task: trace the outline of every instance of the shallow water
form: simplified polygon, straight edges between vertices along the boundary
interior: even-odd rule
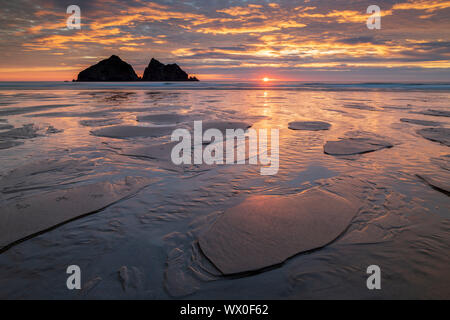
[[[266,298],[450,298],[450,201],[448,195],[427,185],[415,174],[427,174],[448,177],[449,147],[426,139],[416,133],[425,126],[399,121],[403,118],[442,122],[443,127],[450,127],[450,118],[419,114],[429,109],[449,111],[450,91],[374,90],[341,91],[301,90],[268,87],[249,90],[232,87],[211,89],[204,83],[201,89],[135,88],[131,87],[51,89],[14,90],[4,84],[0,93],[0,119],[16,128],[31,124],[33,129],[16,141],[24,143],[0,150],[2,203],[19,203],[23,197],[68,187],[103,181],[114,181],[130,175],[151,178],[152,183],[138,193],[94,214],[74,221],[21,243],[0,254],[0,298],[153,298],[157,299]],[[363,206],[346,231],[335,241],[326,247],[293,257],[280,266],[259,273],[229,277],[222,276],[201,253],[197,244],[198,235],[206,231],[223,211],[240,203],[251,195],[290,195],[315,186],[345,186],[354,190]],[[280,169],[276,176],[261,176],[259,166],[245,165],[214,166],[179,170],[159,160],[124,155],[126,150],[167,142],[169,136],[117,139],[92,135],[91,131],[113,125],[154,126],[159,124],[145,121],[137,122],[137,116],[176,113],[186,122],[177,125],[186,126],[196,120],[225,120],[250,122],[254,128],[280,129]],[[326,142],[347,136],[350,131],[370,132],[386,138],[394,147],[356,156],[340,157],[324,154],[323,147]],[[73,264],[81,266],[83,289],[80,293],[66,289],[66,268]],[[323,121],[332,124],[329,131],[295,131],[287,128],[291,121]],[[366,287],[366,268],[374,263],[382,269],[382,291],[369,291]]]

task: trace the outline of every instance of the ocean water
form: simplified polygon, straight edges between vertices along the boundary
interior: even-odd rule
[[[159,90],[258,90],[294,90],[341,91],[345,90],[356,91],[450,91],[450,83],[442,82],[425,82],[427,83],[414,82],[402,83],[398,82],[394,83],[366,82],[310,82],[288,81],[271,81],[267,82],[257,81],[203,81],[201,82],[0,82],[0,90],[17,90],[21,89],[28,90],[46,90],[57,89],[61,90],[65,89],[70,90],[101,90],[127,88],[140,89],[144,90],[157,88]]]
[[[426,139],[416,132],[426,126],[399,121],[403,118],[440,122],[432,127],[450,128],[450,117],[426,114],[430,109],[450,113],[450,84],[328,83],[230,83],[224,82],[172,83],[18,83],[4,82],[0,84],[0,147],[0,206],[20,205],[23,198],[103,181],[113,182],[128,176],[149,178],[150,184],[136,194],[111,205],[97,213],[75,220],[18,244],[0,254],[0,298],[51,298],[74,299],[116,298],[161,299],[216,299],[403,298],[450,298],[450,200],[446,193],[431,187],[416,175],[429,175],[448,182],[450,163],[448,146]],[[353,189],[363,205],[347,230],[336,240],[323,248],[294,256],[281,265],[263,272],[234,276],[221,276],[199,249],[197,240],[226,209],[233,207],[253,195],[295,195],[307,189],[331,185]],[[130,156],[128,150],[161,144],[170,140],[170,136],[118,139],[96,136],[91,131],[118,125],[156,126],[161,124],[137,121],[138,117],[151,114],[175,114],[185,119],[173,128],[188,126],[195,120],[247,121],[256,129],[280,129],[280,169],[275,176],[262,176],[258,165],[227,165],[193,168],[178,168],[154,158]],[[356,133],[380,136],[392,143],[394,147],[356,156],[338,157],[323,153],[324,144]],[[331,123],[330,131],[296,131],[288,129],[289,121],[316,120]],[[66,267],[80,265],[84,290],[80,292],[67,290]],[[371,291],[366,288],[367,266],[379,265],[382,272],[382,290]],[[15,128],[23,129],[6,134]]]

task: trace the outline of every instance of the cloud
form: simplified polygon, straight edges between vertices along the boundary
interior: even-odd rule
[[[261,14],[262,12],[263,6],[261,5],[250,4],[245,7],[241,7],[239,6],[227,8],[225,9],[217,10],[217,12],[221,12],[231,16],[245,16],[253,14]],[[274,8],[278,8],[272,4],[270,7]]]
[[[118,54],[140,70],[147,64],[150,57],[154,56],[168,62],[176,61],[193,72],[200,71],[204,74],[215,75],[222,73],[239,72],[247,73],[251,69],[269,68],[283,70],[311,69],[330,70],[365,70],[372,67],[388,71],[394,68],[416,69],[445,69],[448,65],[450,50],[448,40],[450,1],[402,1],[380,0],[382,12],[382,30],[368,30],[366,26],[368,1],[349,1],[340,0],[288,1],[267,2],[257,1],[233,0],[212,1],[208,0],[192,0],[188,2],[160,0],[151,1],[139,0],[77,0],[82,16],[82,30],[67,30],[66,25],[66,1],[48,0],[19,0],[8,2],[0,13],[0,30],[2,58],[0,68],[18,68],[35,63],[49,72],[72,72],[70,68],[51,70],[56,65],[65,64],[79,70],[95,62],[85,56],[100,58]]]

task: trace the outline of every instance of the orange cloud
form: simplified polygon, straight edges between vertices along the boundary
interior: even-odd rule
[[[217,10],[217,12],[225,13],[232,16],[243,16],[258,13],[260,13],[263,6],[261,5],[254,5],[250,4],[246,7],[241,7],[239,6],[227,8],[228,9]]]
[[[24,43],[23,46],[28,50],[50,51],[54,49],[63,50],[88,44],[96,43],[102,45],[121,45],[118,49],[126,51],[138,51],[139,49],[133,46],[132,42],[139,40],[154,40],[153,43],[160,44],[166,43],[166,41],[152,37],[137,36],[118,28],[122,26],[132,27],[139,23],[150,21],[164,21],[174,19],[181,20],[181,23],[194,24],[206,23],[211,20],[202,15],[190,13],[171,11],[169,7],[153,3],[142,2],[143,6],[130,8],[123,10],[113,17],[83,19],[84,23],[81,30],[67,30],[65,16],[58,23],[41,23],[38,25],[30,27],[20,34],[42,34],[46,31],[58,31],[59,34],[46,35],[29,42]],[[35,16],[39,17],[51,14],[54,15],[53,11],[46,10],[36,11]],[[191,28],[188,24],[187,29]]]
[[[428,12],[433,12],[437,10],[445,9],[446,8],[450,8],[450,1],[446,1],[432,0],[433,1],[421,0],[423,1],[418,1],[403,3],[396,4],[391,8],[394,10],[424,10]]]
[[[298,39],[290,35],[264,35],[259,38],[261,43],[250,45],[244,50],[228,48],[216,48],[197,50],[186,48],[182,48],[172,51],[173,55],[184,58],[194,57],[197,55],[205,56],[211,54],[214,56],[230,57],[229,61],[222,58],[210,58],[207,63],[216,63],[215,68],[244,67],[287,67],[292,66],[292,63],[282,61],[283,58],[288,58],[295,57],[299,59],[313,59],[318,61],[310,66],[328,66],[333,67],[343,65],[339,62],[330,62],[330,60],[342,59],[351,61],[351,59],[369,58],[398,59],[404,58],[404,52],[412,49],[416,52],[420,52],[420,47],[414,48],[421,43],[412,41],[402,44],[390,42],[378,44],[368,42],[364,43],[345,43],[336,38],[329,38],[322,41],[314,40],[307,40],[303,38]],[[438,65],[437,63],[423,62],[404,63],[403,65],[398,62],[396,65],[401,66],[410,66],[433,67]],[[235,62],[231,67],[230,64],[223,65],[227,61]],[[438,67],[444,67],[447,63],[441,63]],[[259,59],[256,61],[251,61],[255,59]],[[359,66],[365,66],[363,63]],[[380,62],[379,66],[383,66]]]
[[[259,26],[254,26],[232,27],[209,27],[197,29],[196,31],[201,33],[222,34],[233,34],[256,33],[262,33],[274,31],[282,29],[281,28],[281,26],[266,26],[263,25]]]
[[[76,67],[64,66],[58,66],[54,67],[4,67],[0,68],[0,73],[6,73],[27,72],[46,72],[61,71],[74,70],[78,69]]]
[[[209,69],[248,68],[285,68],[294,67],[334,69],[366,67],[387,68],[401,67],[448,68],[448,54],[442,52],[443,46],[425,43],[436,42],[448,25],[440,19],[439,24],[431,19],[427,22],[430,28],[424,28],[402,19],[393,27],[396,22],[391,19],[388,39],[384,32],[356,35],[348,28],[330,31],[326,23],[350,23],[361,24],[361,30],[365,30],[365,24],[369,16],[363,8],[359,11],[330,5],[326,8],[306,5],[295,8],[287,8],[277,3],[243,4],[215,11],[209,15],[184,5],[165,5],[139,0],[134,0],[132,5],[113,0],[114,6],[104,7],[105,0],[93,3],[94,10],[86,11],[86,16],[82,15],[82,30],[66,30],[66,16],[64,10],[53,13],[52,8],[43,6],[34,13],[34,19],[29,19],[16,29],[12,28],[7,34],[20,37],[18,51],[25,55],[34,54],[63,62],[67,53],[95,56],[97,60],[107,51],[116,53],[125,52],[145,52],[177,57],[177,62],[195,61],[195,68],[204,71],[207,79]],[[416,10],[420,12],[402,12],[402,17],[409,15],[415,18],[429,18],[434,15],[438,18],[436,12],[450,7],[450,1],[403,1],[390,7],[382,8],[381,16],[391,16],[401,10]],[[57,66],[55,70],[34,70],[31,74],[55,75],[69,74],[72,70]],[[404,40],[406,28],[412,33],[407,33],[408,37],[421,36],[423,40]],[[14,75],[13,69],[4,69],[0,75]],[[157,22],[158,28],[143,28],[147,23]],[[311,21],[317,21],[324,25],[314,24],[314,28],[307,28]],[[408,62],[412,58],[420,60],[420,56],[432,60]],[[16,70],[16,74],[25,74],[25,71]],[[360,41],[358,37],[367,38],[367,42]],[[158,35],[154,30],[167,33]],[[145,30],[152,30],[148,37]],[[374,60],[387,62],[365,62]],[[145,55],[133,54],[139,58]],[[344,63],[338,61],[352,61]]]
[[[328,19],[329,21],[334,20],[340,23],[362,23],[366,22],[369,16],[366,12],[362,12],[351,10],[334,10],[326,14],[316,13],[311,13],[303,12],[298,15],[299,17],[316,19],[314,18],[334,18],[332,19]],[[381,16],[385,16],[392,15],[392,10],[381,10]]]
[[[336,62],[328,62],[306,63],[295,65],[295,67],[308,68],[349,68],[347,67],[356,68],[364,67],[377,68],[381,68],[416,67],[427,69],[444,69],[450,67],[450,60],[442,60],[438,61],[421,61],[407,62],[393,61],[371,62],[348,62],[344,63]]]
[[[78,69],[77,67],[61,66],[51,67],[14,67],[0,68],[0,81],[52,81],[64,79],[69,80],[73,79],[74,75]]]

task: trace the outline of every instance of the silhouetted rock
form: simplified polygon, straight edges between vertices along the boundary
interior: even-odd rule
[[[132,66],[122,60],[116,55],[112,55],[110,58],[103,60],[96,64],[80,72],[78,75],[77,81],[135,81],[139,80],[139,79]]]
[[[198,79],[194,77],[189,77],[187,73],[180,68],[177,64],[171,64],[165,65],[153,58],[152,58],[148,66],[145,70],[142,79],[144,81],[198,81]]]

